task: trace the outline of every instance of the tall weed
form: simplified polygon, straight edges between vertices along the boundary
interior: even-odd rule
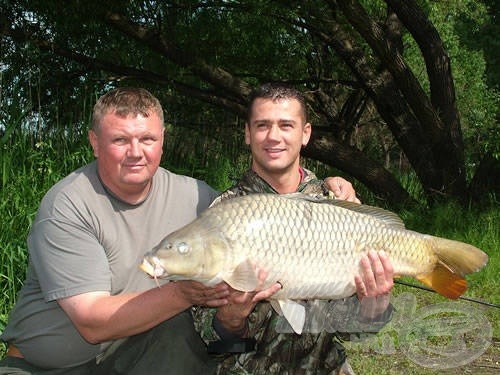
[[[0,239],[0,330],[5,324],[8,313],[12,307],[25,276],[27,261],[26,239],[40,201],[48,189],[55,183],[73,170],[92,160],[92,154],[87,145],[82,142],[70,142],[63,137],[58,137],[45,141],[40,140],[30,135],[20,135],[15,133],[10,135],[10,139],[0,147],[0,164],[2,173],[0,183],[0,220],[1,224]]]

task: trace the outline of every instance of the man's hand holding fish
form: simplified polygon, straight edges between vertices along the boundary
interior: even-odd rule
[[[193,281],[177,281],[175,284],[176,288],[174,289],[179,298],[183,298],[187,300],[190,305],[213,307],[218,307],[226,305],[230,294],[229,287],[226,283],[222,282],[212,287],[209,287],[199,282]]]
[[[241,337],[246,333],[245,330],[247,326],[247,318],[253,310],[258,302],[265,300],[269,298],[281,289],[282,285],[278,282],[267,288],[263,288],[268,275],[266,271],[261,269],[258,276],[259,280],[259,284],[254,292],[242,292],[228,286],[229,288],[229,296],[227,297],[228,303],[221,307],[217,311],[216,318],[220,323],[224,329],[230,332],[239,332]]]
[[[388,257],[384,251],[377,252],[369,250],[368,255],[363,256],[360,261],[361,275],[355,276],[356,292],[358,298],[361,302],[361,308],[360,315],[363,320],[370,320],[376,318],[387,310],[390,302],[390,293],[393,287],[394,269]]]

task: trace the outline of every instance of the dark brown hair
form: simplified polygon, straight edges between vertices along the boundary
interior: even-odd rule
[[[300,91],[295,88],[291,86],[280,83],[267,83],[260,86],[252,92],[249,99],[249,103],[247,109],[247,122],[249,122],[252,114],[253,109],[253,105],[256,99],[270,99],[274,101],[284,100],[289,99],[294,99],[298,101],[301,107],[303,114],[304,118],[304,122],[307,122],[307,116],[306,101],[304,95]]]

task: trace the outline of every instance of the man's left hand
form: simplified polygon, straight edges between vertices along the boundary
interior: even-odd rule
[[[337,199],[343,200],[356,203],[361,203],[359,199],[356,197],[356,193],[351,183],[341,177],[327,177],[324,182],[329,190],[334,194]]]

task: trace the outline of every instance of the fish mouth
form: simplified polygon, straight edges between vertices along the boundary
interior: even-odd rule
[[[141,262],[140,269],[142,270],[149,275],[154,278],[160,277],[164,277],[168,275],[166,271],[161,264],[160,260],[156,257],[152,257],[150,258],[144,258],[142,264]]]

